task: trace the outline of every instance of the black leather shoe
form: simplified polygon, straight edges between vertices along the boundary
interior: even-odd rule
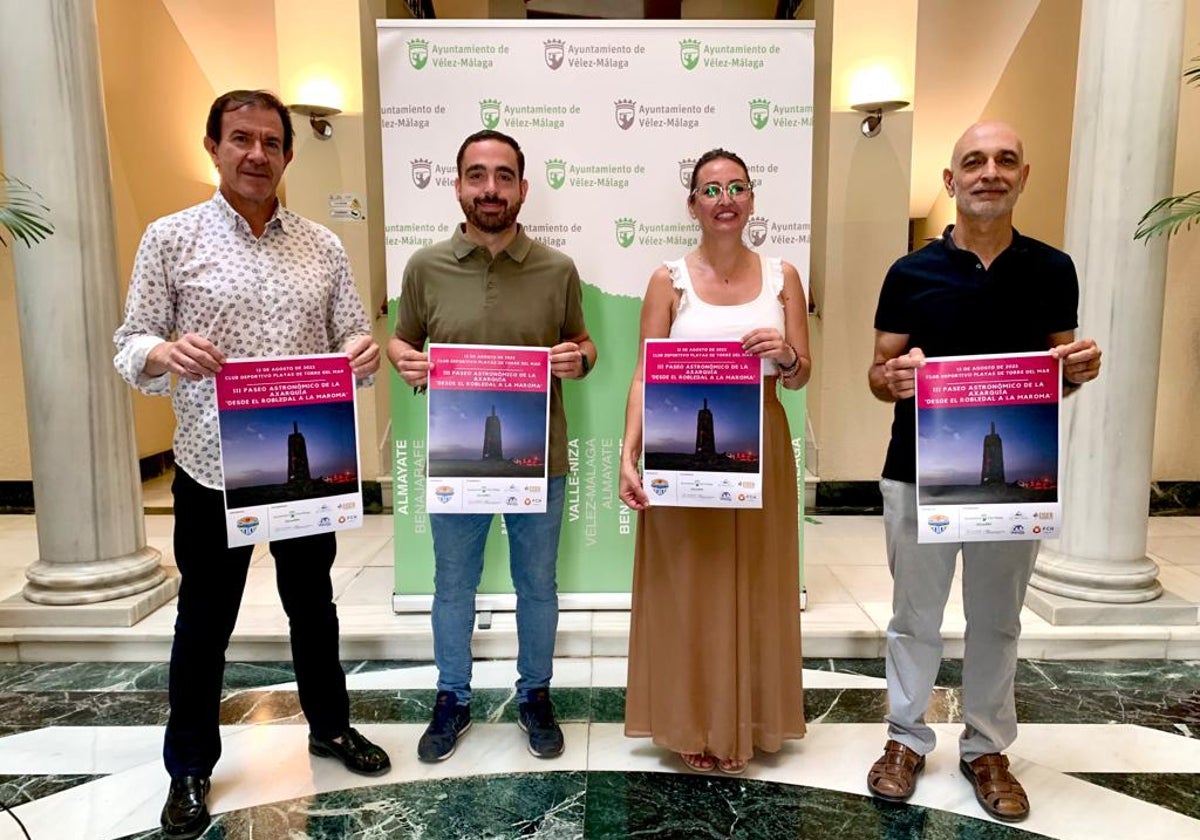
[[[390,759],[384,750],[371,742],[353,728],[349,728],[337,738],[341,740],[327,739],[319,739],[309,734],[309,752],[314,756],[336,758],[349,770],[360,775],[375,776],[386,773],[391,767]]]
[[[161,815],[161,823],[164,835],[172,840],[192,840],[201,836],[210,824],[210,815],[206,806],[205,799],[210,789],[210,781],[208,777],[184,776],[172,780],[168,796]]]

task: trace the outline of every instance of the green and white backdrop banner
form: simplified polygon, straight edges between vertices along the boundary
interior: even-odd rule
[[[565,383],[570,465],[558,577],[563,608],[628,608],[636,519],[616,497],[625,399],[636,358],[641,297],[651,272],[663,261],[680,257],[697,245],[700,230],[686,212],[687,185],[695,159],[714,146],[733,150],[745,159],[756,187],[756,212],[745,232],[750,247],[790,261],[807,276],[811,198],[813,35],[811,22],[665,22],[379,21],[378,33],[389,311],[396,312],[404,266],[416,249],[448,237],[463,215],[453,193],[456,150],[467,135],[488,127],[514,136],[525,151],[529,194],[520,218],[530,235],[574,258],[584,282],[583,301],[588,328],[599,350],[599,366],[585,381]],[[392,404],[395,546],[395,603],[397,610],[428,610],[433,589],[433,557],[425,490],[425,398],[413,395],[393,373]],[[500,516],[489,539],[479,609],[507,609],[514,604]],[[799,478],[803,482],[804,395],[785,393]]]

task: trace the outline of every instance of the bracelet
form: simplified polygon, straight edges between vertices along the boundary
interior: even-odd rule
[[[784,365],[777,363],[777,368],[780,374],[786,378],[794,375],[800,366],[800,358],[794,347],[789,343],[785,342],[785,346],[791,350],[793,354],[793,362],[789,365]]]

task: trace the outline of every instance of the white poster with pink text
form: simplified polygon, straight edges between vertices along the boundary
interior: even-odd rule
[[[429,357],[432,367],[429,373],[427,435],[427,507],[430,513],[545,513],[547,500],[550,379],[549,350],[545,348],[451,344],[429,344]]]
[[[651,505],[722,508],[762,508],[762,410],[763,388],[760,358],[746,354],[740,342],[646,339],[643,396],[643,486]]]

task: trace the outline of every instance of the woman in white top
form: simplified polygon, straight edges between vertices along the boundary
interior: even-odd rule
[[[639,360],[628,395],[620,477],[620,499],[639,513],[634,574],[625,732],[629,737],[652,737],[656,744],[677,753],[693,771],[742,772],[756,750],[778,752],[783,740],[802,737],[805,731],[801,682],[797,484],[788,424],[776,388],[803,388],[810,375],[805,296],[796,269],[784,261],[761,257],[745,245],[742,234],[754,211],[754,192],[745,163],[734,153],[716,149],[702,155],[693,171],[687,205],[702,230],[698,247],[653,272],[642,305]],[[763,509],[730,510],[650,506],[637,468],[642,442],[642,385],[645,338],[740,340],[746,353],[761,358],[764,381],[763,420]]]

